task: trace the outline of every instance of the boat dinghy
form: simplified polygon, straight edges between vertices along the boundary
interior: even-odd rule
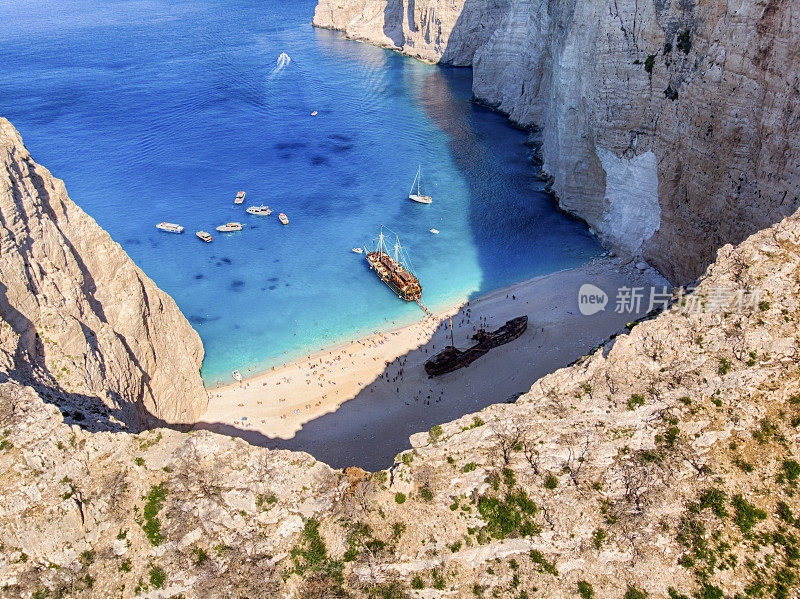
[[[216,230],[220,232],[230,232],[241,231],[243,227],[242,223],[235,222],[231,223],[227,223],[223,225],[216,227]]]
[[[245,192],[243,191],[239,191],[236,196],[235,200],[235,204],[241,204],[244,202],[245,196]]]
[[[207,243],[211,242],[213,238],[210,234],[204,231],[196,231],[196,236],[201,240]]]
[[[247,208],[246,211],[247,213],[255,215],[262,215],[267,216],[271,214],[272,210],[268,206],[262,205],[260,206],[255,206]]]
[[[278,217],[281,223],[285,225],[286,225],[289,223],[289,219],[288,218],[284,213],[280,213]]]
[[[166,232],[175,233],[183,233],[184,227],[178,224],[165,222],[161,222],[156,225],[156,228]]]

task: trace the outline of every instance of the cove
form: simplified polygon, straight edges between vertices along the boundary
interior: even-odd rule
[[[155,0],[56,3],[47,0],[33,4],[23,15],[12,6],[0,7],[0,18],[14,25],[0,43],[0,112],[17,126],[35,157],[66,182],[71,198],[98,221],[153,280],[173,297],[202,338],[206,352],[202,375],[207,385],[229,380],[232,369],[255,373],[317,349],[420,318],[420,308],[400,302],[350,249],[371,241],[382,223],[397,232],[423,285],[425,305],[434,310],[528,278],[576,266],[602,253],[602,248],[582,224],[558,212],[530,164],[524,133],[511,127],[504,117],[472,102],[470,70],[427,65],[390,51],[341,39],[340,34],[310,27],[315,2],[170,2]],[[408,202],[408,189],[421,163],[425,189],[435,200],[428,206]],[[160,221],[180,222],[187,232],[172,236],[153,228]],[[223,236],[212,229],[230,220],[243,222],[244,231]],[[271,217],[249,216],[243,207],[264,203],[275,211]],[[213,233],[214,242],[204,245],[193,234],[202,229]],[[247,191],[246,205],[235,207],[232,200],[239,189]],[[285,211],[291,223],[283,227],[274,216]],[[292,59],[277,63],[282,52]]]

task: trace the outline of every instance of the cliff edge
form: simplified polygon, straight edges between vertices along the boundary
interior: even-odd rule
[[[0,343],[0,380],[12,379],[36,386],[61,406],[67,416],[84,425],[104,426],[113,422],[135,430],[155,424],[190,424],[204,411],[208,401],[199,373],[203,357],[202,343],[171,297],[162,291],[133,263],[119,245],[68,197],[63,182],[32,160],[14,126],[0,117]]]
[[[768,0],[716,1],[697,3],[674,0],[561,1],[523,0],[320,0],[313,19],[316,26],[343,30],[348,38],[375,43],[427,61],[474,67],[474,96],[504,112],[519,125],[538,128],[533,140],[541,147],[543,167],[563,208],[588,222],[606,244],[630,254],[640,254],[677,284],[699,277],[720,246],[736,242],[792,213],[800,204],[796,190],[800,179],[800,61],[800,27],[790,3]]]

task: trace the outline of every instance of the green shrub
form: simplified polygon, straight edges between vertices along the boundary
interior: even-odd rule
[[[434,494],[428,486],[424,486],[419,489],[419,493],[422,498],[426,501],[430,501],[434,498]]]
[[[578,588],[578,592],[583,599],[593,599],[594,595],[594,591],[592,586],[589,582],[585,581],[579,581],[577,584]]]
[[[558,576],[558,572],[554,562],[548,561],[540,551],[536,550],[532,550],[529,555],[533,563],[539,565],[541,570],[550,574],[554,576]]]
[[[153,565],[150,569],[149,573],[149,577],[150,583],[153,587],[157,589],[162,587],[166,579],[166,573],[161,567]]]
[[[719,362],[718,373],[721,375],[725,375],[730,371],[731,365],[729,361],[724,357],[720,357]]]
[[[441,425],[436,425],[430,429],[429,434],[429,439],[431,443],[435,442],[442,436],[443,432]]]
[[[406,496],[405,494],[401,492],[397,492],[395,495],[395,500],[397,504],[403,504],[406,500]]]
[[[200,565],[206,561],[209,557],[207,552],[203,549],[199,547],[194,547],[192,552],[194,556],[194,561],[196,565]]]
[[[411,585],[412,589],[417,589],[415,590],[423,589],[424,587],[424,583],[421,577],[422,576],[416,575],[412,581]]]
[[[767,516],[766,512],[747,502],[740,493],[733,498],[733,504],[735,512],[734,519],[734,523],[739,527],[743,534],[747,535],[754,526],[761,520],[765,519]]]
[[[800,464],[794,460],[789,459],[783,461],[782,468],[782,473],[788,482],[794,485],[797,481],[800,476]]]
[[[624,599],[647,599],[648,595],[647,591],[640,590],[633,585],[629,585],[627,590],[624,596]]]
[[[628,410],[633,410],[637,407],[645,405],[645,399],[643,395],[639,394],[632,394],[627,403]]]
[[[645,61],[644,66],[645,70],[648,74],[652,74],[654,66],[656,55],[649,55]]]
[[[551,473],[548,473],[544,480],[544,487],[548,489],[552,490],[558,487],[559,481],[557,477]]]
[[[607,531],[602,528],[597,528],[594,532],[592,536],[592,541],[595,548],[599,550],[607,538]]]
[[[161,533],[161,521],[157,516],[161,509],[165,500],[167,492],[165,484],[163,482],[158,485],[153,486],[148,494],[145,498],[146,501],[143,512],[144,520],[142,527],[147,537],[154,546],[160,545],[163,540]]]
[[[473,471],[477,468],[477,464],[475,462],[471,462],[467,464],[462,468],[462,472],[467,473]]]

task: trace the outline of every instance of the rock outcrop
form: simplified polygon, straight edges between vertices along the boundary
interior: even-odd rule
[[[473,93],[523,126],[538,128],[532,139],[541,146],[543,167],[563,208],[587,221],[608,245],[644,257],[674,282],[687,282],[700,274],[722,244],[736,242],[792,213],[800,204],[797,188],[800,181],[800,29],[792,4],[775,0],[688,2],[680,0],[565,0],[319,0],[313,24],[343,30],[349,38],[379,44],[428,61],[474,66]]]
[[[22,334],[3,328],[4,361],[16,365],[0,388],[0,585],[3,597],[348,597],[359,598],[512,597],[793,597],[800,589],[800,461],[800,213],[734,246],[725,245],[696,288],[673,302],[669,310],[637,324],[571,366],[544,377],[513,404],[499,404],[412,436],[412,449],[402,453],[388,471],[334,470],[305,454],[265,449],[206,431],[186,433],[163,429],[136,434],[91,430],[68,423],[41,386],[27,386],[15,380],[28,362],[44,370],[49,359],[30,356]],[[83,222],[95,236],[94,224],[54,189],[70,221],[55,208],[52,224],[29,205],[23,214],[46,229]],[[21,155],[11,162],[31,170],[18,181],[52,180]],[[13,224],[3,204],[3,223],[22,240],[23,227]],[[96,246],[82,246],[84,262],[94,265]],[[15,191],[13,198],[42,198],[38,193]],[[28,270],[46,263],[40,253]],[[31,285],[46,283],[20,272]],[[57,284],[60,269],[49,274]]]
[[[71,419],[99,427],[119,425],[136,430],[153,424],[191,424],[204,412],[208,400],[199,373],[203,355],[202,342],[171,298],[154,284],[96,222],[68,198],[63,182],[32,160],[17,131],[7,120],[0,118],[0,337],[0,378],[33,384],[58,402]]]

